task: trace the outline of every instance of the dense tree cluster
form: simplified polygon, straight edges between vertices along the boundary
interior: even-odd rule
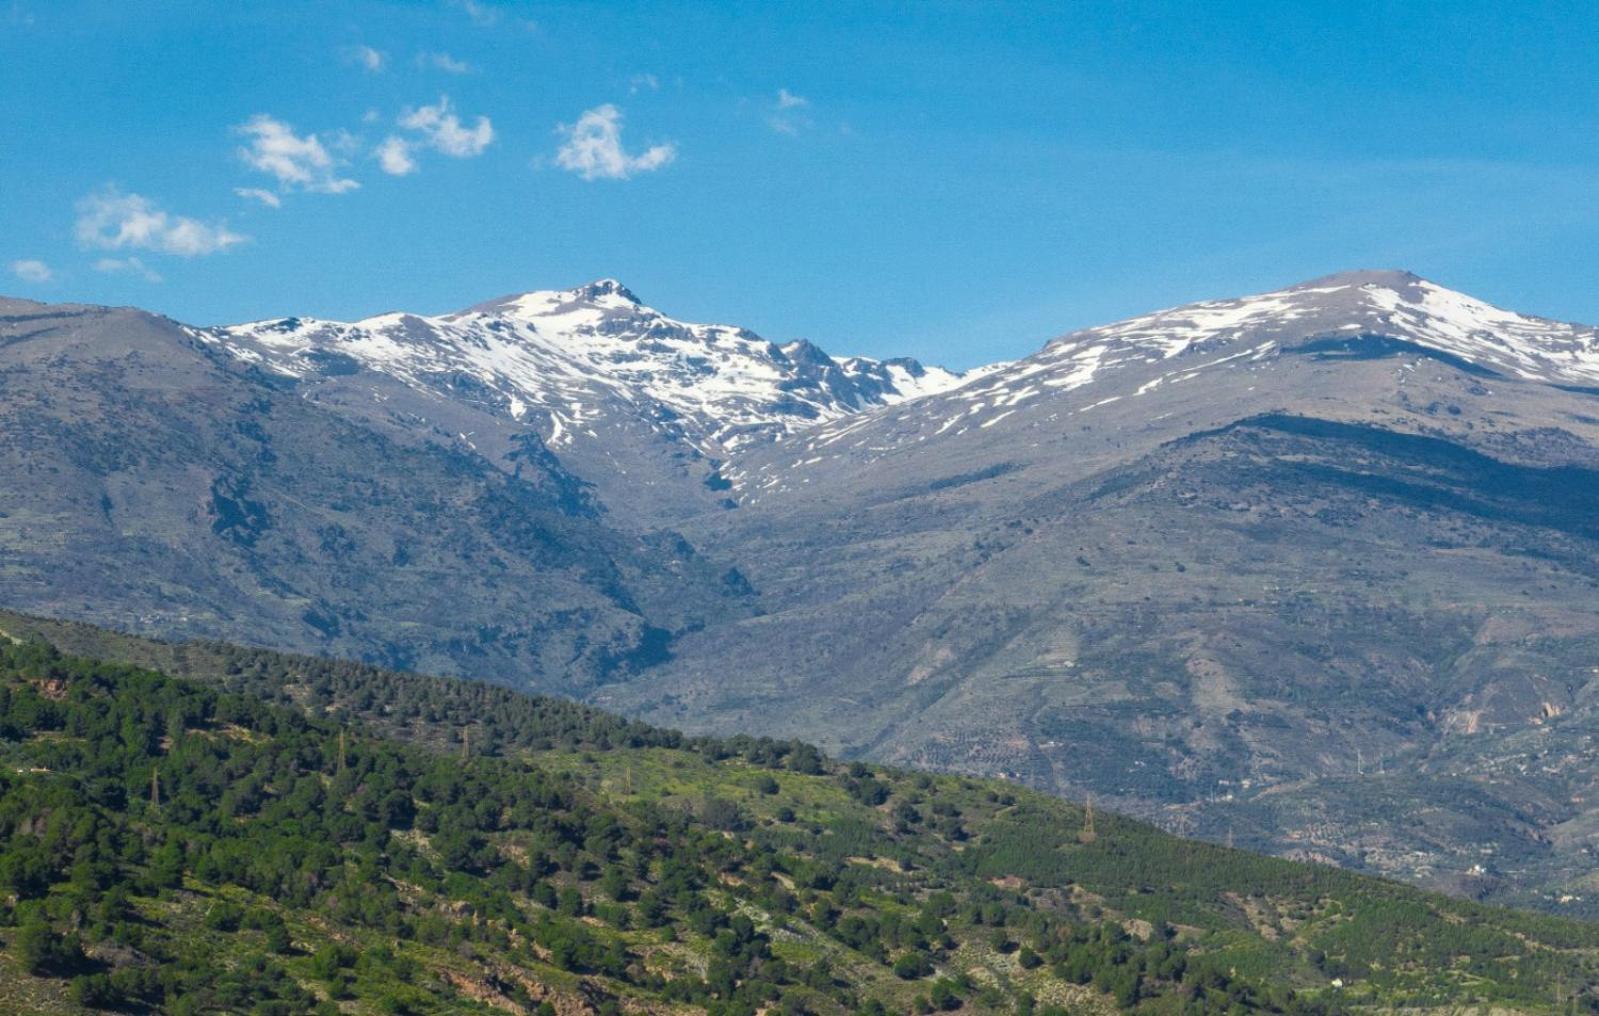
[[[301,1013],[356,998],[385,1012],[428,1011],[448,998],[493,996],[532,1009],[578,983],[586,1006],[610,1014],[630,998],[691,1005],[722,1016],[758,1013],[1056,1012],[1072,991],[1091,991],[1127,1008],[1197,1012],[1337,1010],[1331,977],[1362,978],[1415,1002],[1417,983],[1447,999],[1535,998],[1539,989],[1504,972],[1506,962],[1533,976],[1572,977],[1599,937],[1559,922],[1520,925],[1496,911],[1480,926],[1441,918],[1432,899],[1411,890],[1210,848],[1230,869],[1182,863],[1183,845],[1126,820],[1102,819],[1103,842],[1087,848],[1062,828],[1063,807],[992,784],[832,763],[808,745],[749,738],[690,739],[551,700],[513,698],[338,664],[285,666],[243,649],[225,689],[28,645],[0,645],[0,804],[0,937],[23,972],[65,985],[82,1006]],[[1238,886],[1293,897],[1301,925],[1334,907],[1349,911],[1303,949],[1268,940],[1214,904]],[[465,757],[446,735],[472,701],[488,710],[475,728],[494,734]],[[1471,978],[1418,982],[1393,979],[1395,965],[1458,967]],[[408,743],[376,735],[416,725],[436,732]],[[275,703],[258,693],[268,680],[283,680]],[[1392,928],[1387,939],[1361,938],[1373,927]]]
[[[631,720],[564,698],[524,693],[499,685],[394,671],[363,663],[285,653],[213,641],[167,643],[133,638],[82,624],[16,616],[21,631],[38,624],[58,647],[93,658],[132,663],[175,677],[214,682],[227,690],[328,717],[356,717],[373,732],[442,749],[457,750],[466,744],[471,754],[493,756],[529,750],[663,747],[696,751],[714,759],[741,758],[755,765],[819,774],[825,761],[819,749],[803,742],[742,735],[723,738],[697,737]]]

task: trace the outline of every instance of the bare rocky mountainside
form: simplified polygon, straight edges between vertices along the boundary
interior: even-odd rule
[[[663,657],[671,633],[749,610],[747,589],[726,566],[705,561],[676,533],[627,531],[612,525],[588,484],[564,467],[531,427],[506,434],[493,461],[474,449],[465,422],[482,414],[374,371],[365,377],[364,403],[348,405],[311,379],[273,371],[212,341],[208,335],[140,311],[7,302],[0,311],[0,574],[0,600],[29,609],[177,636],[216,634],[455,673],[518,674],[569,692]],[[330,359],[312,360],[336,376],[346,369]]]
[[[1176,831],[1397,876],[1495,900],[1599,914],[1596,732],[1599,728],[1599,338],[1593,329],[1509,313],[1404,273],[1358,271],[1252,297],[1195,304],[1061,337],[1033,356],[962,376],[909,362],[833,359],[807,343],[773,344],[739,328],[681,323],[643,305],[616,282],[511,297],[440,317],[392,314],[348,324],[297,318],[197,329],[131,310],[0,302],[0,605],[171,636],[213,635],[572,694],[677,727],[801,736],[840,753],[1011,778],[1153,819]]]
[[[297,318],[197,329],[136,310],[0,302],[0,533],[0,603],[175,636],[216,635],[578,694],[664,659],[674,636],[758,610],[756,598],[726,554],[710,561],[668,524],[733,506],[717,466],[732,452],[806,426],[957,383],[959,376],[907,361],[833,360],[806,342],[775,346],[742,329],[680,323],[638,303],[619,283],[605,280],[573,291],[528,293],[435,319],[397,313],[351,324]]]

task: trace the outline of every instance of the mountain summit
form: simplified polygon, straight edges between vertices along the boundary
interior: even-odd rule
[[[526,292],[437,317],[395,312],[348,323],[294,317],[209,329],[197,334],[228,353],[300,382],[309,394],[330,397],[370,389],[375,377],[397,380],[427,403],[468,404],[488,419],[450,424],[492,451],[504,436],[531,427],[550,448],[590,465],[603,494],[617,512],[631,513],[639,484],[676,491],[650,518],[668,518],[709,507],[708,494],[722,486],[716,468],[730,456],[810,426],[958,385],[963,375],[909,360],[834,359],[807,341],[778,345],[738,326],[684,322],[646,305],[616,279],[602,279],[574,289]]]
[[[303,379],[322,375],[330,358],[392,375],[424,387],[443,378],[471,377],[515,419],[536,412],[549,422],[545,440],[556,447],[571,443],[611,394],[636,404],[650,399],[681,421],[684,434],[703,454],[720,455],[754,441],[776,437],[803,426],[954,386],[962,375],[907,360],[878,361],[860,357],[836,360],[804,340],[779,346],[739,326],[682,322],[646,305],[616,279],[602,279],[574,289],[520,293],[439,317],[392,312],[350,323],[290,318],[211,329],[206,337],[273,370]]]
[[[1529,317],[1500,309],[1407,272],[1361,270],[1327,276],[1274,292],[1236,299],[1199,302],[1068,335],[1048,348],[1074,352],[1100,340],[1157,352],[1164,358],[1248,339],[1289,345],[1375,337],[1409,341],[1513,376],[1556,381],[1599,381],[1599,339],[1594,328]]]
[[[1026,429],[1047,443],[1070,441],[1089,454],[1094,444],[1070,437],[1088,429],[1089,417],[1145,416],[1154,404],[1191,404],[1195,415],[1183,419],[1224,424],[1241,407],[1276,408],[1301,380],[1325,384],[1333,364],[1345,364],[1329,396],[1337,402],[1352,379],[1362,379],[1349,401],[1350,416],[1367,416],[1371,400],[1409,402],[1423,379],[1415,372],[1422,363],[1447,364],[1475,378],[1479,388],[1493,380],[1580,388],[1599,385],[1599,329],[1516,314],[1406,272],[1362,270],[1335,274],[1255,296],[1197,302],[1065,334],[1032,356],[969,375],[966,382],[911,405],[894,406],[866,421],[835,421],[809,430],[783,446],[753,454],[730,473],[739,489],[763,498],[779,497],[797,485],[827,483],[819,476],[801,475],[857,467],[878,472],[900,455],[952,454],[950,444],[993,446]],[[1178,387],[1196,392],[1193,401],[1176,394]],[[843,452],[871,449],[863,459]],[[1218,384],[1229,393],[1218,401]]]

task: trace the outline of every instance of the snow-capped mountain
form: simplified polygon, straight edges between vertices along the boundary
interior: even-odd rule
[[[745,469],[730,472],[737,486],[758,497],[806,482],[793,471],[864,453],[874,462],[907,447],[947,439],[987,437],[989,431],[1029,426],[1055,437],[1117,403],[1148,404],[1156,393],[1220,370],[1256,379],[1244,388],[1254,401],[1275,399],[1282,391],[1272,377],[1286,364],[1392,359],[1400,383],[1417,357],[1463,365],[1485,378],[1573,387],[1599,386],[1599,329],[1510,312],[1403,271],[1364,271],[1335,274],[1264,294],[1190,304],[1064,335],[1029,357],[969,375],[965,382],[916,404],[862,417],[826,422]]]
[[[208,330],[205,337],[270,370],[308,380],[358,367],[386,374],[419,388],[436,390],[468,383],[515,420],[538,421],[546,444],[559,451],[621,402],[657,429],[680,435],[707,457],[717,458],[804,427],[946,389],[960,383],[962,375],[907,359],[833,358],[805,340],[779,345],[737,326],[682,322],[643,304],[619,282],[607,278],[572,290],[527,292],[436,317],[393,312],[350,323],[301,318],[268,320]]]
[[[1070,334],[1050,343],[1036,361],[987,392],[1015,394],[1013,381],[1051,372],[1039,383],[1072,388],[1132,366],[1173,362],[1173,377],[1194,368],[1190,361],[1214,352],[1232,353],[1232,359],[1266,356],[1281,348],[1316,344],[1321,353],[1355,355],[1377,351],[1369,340],[1379,337],[1394,342],[1408,342],[1513,377],[1556,383],[1589,384],[1599,382],[1599,329],[1511,313],[1404,271],[1357,271],[1324,277],[1275,292],[1235,299],[1200,302]]]

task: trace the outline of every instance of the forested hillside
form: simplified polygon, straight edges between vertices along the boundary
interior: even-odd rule
[[[1599,928],[1581,923],[1478,906],[1375,880],[1191,842],[1001,783],[832,762],[807,745],[750,738],[690,739],[580,707],[477,686],[224,646],[166,647],[102,635],[101,650],[158,655],[200,681],[63,653],[41,641],[0,641],[0,1010],[68,1011],[89,1007],[184,1012],[804,1012],[1333,1011],[1355,1007],[1496,1005],[1526,1012],[1588,1007],[1599,958]],[[94,641],[92,630],[55,628],[56,637]],[[4,618],[0,629],[24,638],[24,619]]]

